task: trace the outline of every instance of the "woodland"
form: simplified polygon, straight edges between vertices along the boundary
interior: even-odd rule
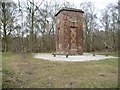
[[[14,52],[54,52],[55,50],[55,44],[56,38],[55,40],[56,32],[55,26],[56,22],[55,19],[55,15],[60,9],[64,7],[67,8],[74,8],[81,9],[85,12],[84,15],[84,26],[83,24],[84,29],[83,31],[84,39],[83,43],[84,49],[85,52],[100,51],[117,51],[118,43],[118,3],[115,4],[109,3],[103,10],[97,11],[93,3],[94,2],[83,2],[78,6],[75,5],[69,2],[64,2],[60,4],[58,1],[45,1],[43,0],[38,3],[37,3],[33,0],[27,0],[24,4],[18,0],[18,3],[10,2],[0,2],[0,31],[2,44],[1,42],[2,49],[1,47],[2,52],[9,52],[7,51]]]

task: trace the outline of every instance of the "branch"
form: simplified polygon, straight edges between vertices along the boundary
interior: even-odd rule
[[[28,0],[29,2],[35,6],[36,6],[35,11],[38,9],[39,9],[39,8],[42,4],[44,1],[45,0],[42,0],[39,6],[35,5],[34,3],[29,0]]]

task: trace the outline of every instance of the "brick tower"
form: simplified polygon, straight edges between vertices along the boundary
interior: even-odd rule
[[[55,16],[56,16],[56,52],[62,54],[67,54],[65,53],[73,55],[79,54],[82,54],[83,52],[83,14],[84,12],[82,10],[70,8],[65,8],[61,9]]]

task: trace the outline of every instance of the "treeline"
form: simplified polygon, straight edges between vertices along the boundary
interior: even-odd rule
[[[28,0],[26,2],[22,3],[18,0],[18,3],[4,2],[0,2],[0,31],[2,42],[2,51],[7,52],[7,51],[22,52],[51,52],[55,51],[55,43],[56,45],[55,38],[55,15],[62,7],[71,8],[76,8],[76,6],[75,5],[68,2],[64,2],[60,4],[59,2],[55,1],[48,2],[43,0],[40,2],[36,2],[33,0],[32,1]],[[105,51],[103,50],[115,51],[117,50],[118,36],[118,31],[117,27],[118,17],[117,3],[115,4],[110,4],[104,8],[104,10],[97,12],[92,2],[84,2],[79,5],[81,6],[77,6],[78,9],[82,9],[85,13],[84,14],[84,51]]]

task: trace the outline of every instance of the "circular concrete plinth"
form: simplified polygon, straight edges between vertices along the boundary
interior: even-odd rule
[[[86,61],[99,60],[108,59],[113,58],[117,58],[119,57],[109,56],[102,55],[98,55],[92,56],[94,55],[87,53],[82,54],[84,55],[78,55],[68,56],[68,58],[66,58],[66,55],[56,55],[56,56],[55,58],[52,54],[44,53],[36,53],[32,56],[35,58],[37,58],[45,60],[58,61],[71,61],[75,62],[73,61],[77,62],[82,61]]]

